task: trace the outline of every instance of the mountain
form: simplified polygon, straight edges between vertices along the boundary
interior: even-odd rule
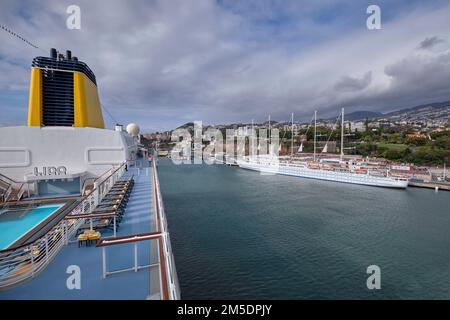
[[[343,115],[345,116],[345,120],[354,121],[360,120],[364,120],[367,118],[369,119],[378,117],[383,116],[383,113],[379,112],[367,111],[356,111]]]
[[[438,102],[420,105],[413,107],[400,109],[398,110],[386,113],[377,112],[369,111],[356,111],[346,114],[345,115],[345,119],[351,121],[363,120],[367,119],[372,120],[382,118],[401,118],[406,117],[410,118],[415,115],[419,116],[421,113],[424,117],[433,113],[440,112],[450,109],[450,101],[446,101],[444,102]],[[327,120],[332,120],[336,118],[331,118]],[[443,116],[439,113],[438,115]]]
[[[404,113],[414,112],[418,111],[422,111],[426,109],[428,110],[435,109],[444,109],[450,107],[450,101],[446,101],[444,102],[440,102],[425,104],[409,108],[406,108],[391,112],[384,114],[384,116],[388,117],[400,115]]]
[[[345,114],[345,120],[352,121],[356,121],[368,119],[371,120],[387,119],[391,121],[424,122],[432,122],[439,125],[448,125],[450,122],[450,101],[445,101],[419,105],[414,107],[399,109],[400,110],[385,113],[370,111],[356,111]],[[215,127],[226,128],[237,128],[243,126],[249,126],[252,124],[238,124],[222,124],[215,125]],[[271,125],[275,127],[282,125],[289,125],[291,122],[279,122],[272,120]],[[193,128],[193,122],[189,122],[177,128]],[[267,120],[261,123],[255,123],[255,125],[269,125]],[[334,118],[322,119],[320,120],[335,121],[336,117],[332,117]],[[204,128],[207,127],[204,123]]]
[[[188,122],[176,128],[177,129],[187,129],[192,128],[194,127],[194,123],[192,122]]]

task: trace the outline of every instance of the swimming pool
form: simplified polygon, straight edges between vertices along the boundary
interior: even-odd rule
[[[25,209],[16,209],[10,208],[0,213],[0,250],[6,249],[34,228],[64,205],[64,203],[54,203],[46,205],[41,205],[36,207]]]

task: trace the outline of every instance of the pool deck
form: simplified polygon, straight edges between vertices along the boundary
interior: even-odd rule
[[[58,219],[61,219],[67,212],[70,207],[76,201],[73,199],[62,201],[55,199],[51,202],[47,201],[27,202],[22,202],[16,205],[20,206],[27,205],[39,207],[50,205],[54,205],[63,204],[60,208],[44,219],[27,232],[13,242],[9,247],[14,247],[19,246],[26,243],[34,241],[42,236],[46,233],[57,223]]]
[[[79,248],[77,242],[72,242],[63,248],[45,270],[44,270],[33,279],[6,291],[0,291],[0,300],[13,299],[120,299],[159,299],[159,293],[155,292],[155,288],[160,288],[157,276],[159,272],[158,266],[142,269],[137,272],[131,271],[109,275],[103,280],[102,275],[102,248],[92,245],[88,247],[83,246]],[[131,167],[124,175],[123,179],[134,176],[135,184],[130,197],[121,223],[117,231],[118,237],[155,231],[155,225],[153,209],[152,186],[151,179],[153,174],[152,168],[145,159],[141,164],[142,168]],[[108,271],[134,267],[134,243],[105,247],[108,266]],[[137,242],[139,266],[158,263],[156,251],[156,246],[148,241]],[[66,283],[72,274],[66,272],[69,266],[79,266],[81,273],[81,289],[69,289]],[[102,238],[112,236],[112,231],[102,231]],[[152,288],[152,295],[150,291],[150,284]]]

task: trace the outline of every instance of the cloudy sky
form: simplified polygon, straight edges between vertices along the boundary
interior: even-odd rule
[[[293,111],[297,119],[309,119],[316,108],[322,116],[335,116],[343,106],[348,112],[358,110],[388,111],[430,102],[450,100],[450,1],[416,1],[412,0],[382,1],[280,0],[234,0],[72,1],[32,1],[0,0],[0,22],[40,47],[36,49],[0,29],[0,125],[23,125],[26,121],[30,61],[37,55],[47,55],[51,46],[61,50],[69,49],[81,60],[87,63],[96,74],[102,103],[120,123],[136,122],[146,131],[170,129],[189,121],[200,120],[209,124],[237,122],[262,121],[270,114],[274,120],[287,121]],[[367,8],[371,3],[381,7],[381,30],[369,30],[366,26]],[[81,7],[81,30],[66,29],[67,7],[73,3]],[[112,125],[113,120],[105,113],[106,124]]]

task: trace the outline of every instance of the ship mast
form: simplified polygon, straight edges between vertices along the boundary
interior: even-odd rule
[[[251,144],[250,148],[251,148],[249,153],[251,153],[255,152],[254,148],[254,144],[256,140],[257,142],[257,137],[255,132],[254,129],[254,119],[252,119],[251,122],[251,138],[252,136]],[[250,154],[253,156],[257,156],[257,152],[258,153],[256,150],[256,154]]]
[[[293,150],[294,134],[294,128],[293,123],[294,113],[292,113],[291,118],[291,159],[293,156]]]
[[[317,112],[315,109],[314,114],[314,151],[313,151],[314,153],[313,160],[316,161],[316,124],[317,116]]]
[[[344,152],[344,118],[344,108],[342,108],[341,113],[341,137],[340,158],[341,162],[343,160]]]

